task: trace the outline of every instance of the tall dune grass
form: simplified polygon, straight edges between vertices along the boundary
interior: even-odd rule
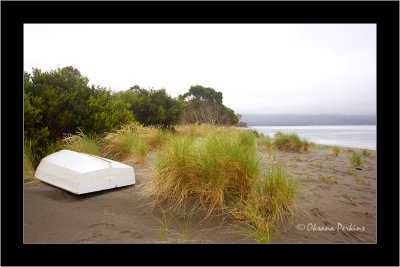
[[[362,159],[361,154],[357,153],[358,152],[353,152],[351,157],[351,161],[353,165],[358,166],[363,166],[364,162]]]
[[[283,171],[282,167],[279,163],[278,165],[273,165],[268,172],[254,183],[253,193],[250,198],[242,200],[239,205],[231,209],[230,212],[234,218],[238,219],[245,222],[245,232],[260,242],[268,242],[270,239],[272,231],[277,230],[278,223],[281,223],[292,216],[294,209],[294,203],[297,192],[298,184]]]
[[[331,148],[333,153],[337,158],[340,152],[340,148],[338,146],[334,146]]]
[[[269,150],[271,149],[272,145],[272,138],[270,136],[266,135],[267,136],[260,136],[258,139],[258,146],[263,147]]]
[[[253,184],[259,174],[259,161],[255,152],[255,136],[250,132],[239,130],[205,126],[204,129],[195,125],[193,131],[185,129],[190,135],[173,136],[160,154],[155,166],[156,175],[155,188],[155,202],[166,201],[170,207],[177,208],[181,207],[184,202],[190,199],[197,201],[206,212],[207,216],[218,210],[223,210],[227,204],[242,198],[247,198],[251,193]],[[196,135],[204,136],[195,138]]]
[[[281,165],[274,165],[264,176],[260,177],[259,159],[256,154],[256,136],[252,132],[234,128],[196,125],[191,130],[189,125],[182,130],[177,127],[178,134],[170,137],[163,150],[160,150],[154,167],[155,171],[155,182],[153,190],[153,205],[163,204],[170,209],[175,210],[189,203],[195,203],[195,207],[204,211],[204,218],[220,212],[244,223],[243,232],[261,242],[269,242],[272,232],[278,229],[277,225],[291,217],[294,209],[294,202],[297,190],[297,183],[284,172]]]
[[[291,152],[296,152],[307,151],[309,147],[309,141],[305,139],[301,139],[298,135],[293,133],[289,134],[288,134],[281,132],[277,132],[274,136],[273,143],[274,147],[275,147],[280,150]]]
[[[143,163],[148,152],[149,148],[148,142],[142,137],[145,131],[144,127],[136,123],[132,123],[123,126],[115,132],[109,133],[103,138],[102,143],[102,152],[104,156],[114,159],[123,161],[127,163]]]
[[[30,144],[25,141],[24,146],[24,180],[30,181],[35,179],[34,173],[35,173],[34,167],[33,164],[33,157],[31,149]]]
[[[101,145],[104,156],[123,161],[127,163],[144,163],[146,157],[149,151],[156,149],[161,148],[172,134],[169,130],[164,130],[159,127],[145,127],[137,123],[130,123],[113,132],[106,135],[102,141]]]
[[[81,131],[80,130],[74,135],[70,134],[63,138],[63,147],[66,149],[89,154],[99,156],[101,155],[100,151],[99,142],[94,138],[90,137],[86,135]]]
[[[201,137],[205,137],[207,135],[212,131],[216,131],[216,127],[214,125],[208,124],[199,124],[201,125],[193,124],[185,124],[187,125],[181,125],[176,127],[175,126],[176,134],[183,136]]]
[[[367,157],[371,155],[371,151],[367,150],[368,149],[363,149],[362,151],[362,155],[364,156],[368,156]]]

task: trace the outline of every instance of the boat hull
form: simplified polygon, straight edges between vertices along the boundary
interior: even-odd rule
[[[82,194],[99,191],[131,185],[135,184],[135,175],[133,167],[123,164],[119,162],[91,155],[68,150],[61,150],[42,159],[35,173],[35,177],[44,182],[75,194]]]

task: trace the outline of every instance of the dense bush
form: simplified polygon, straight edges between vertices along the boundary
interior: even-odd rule
[[[148,90],[141,88],[138,86],[133,86],[128,91],[121,93],[121,98],[130,99],[129,106],[128,108],[134,113],[137,120],[145,126],[156,125],[166,128],[178,123],[182,110],[182,102],[168,95],[165,89],[156,90],[152,89]]]
[[[237,124],[237,117],[232,110],[222,105],[222,93],[210,88],[205,88],[201,86],[193,86],[185,96],[178,99],[168,95],[165,89],[144,89],[136,85],[125,91],[114,92],[100,86],[89,85],[89,80],[76,69],[70,66],[48,71],[42,71],[36,68],[32,70],[32,74],[24,72],[24,140],[29,143],[32,164],[34,168],[44,156],[62,148],[61,139],[78,131],[94,138],[107,132],[112,132],[124,125],[137,121],[145,126],[158,126],[162,128],[171,128],[180,122],[183,112],[185,111],[184,117],[188,118],[190,112],[194,111],[197,117],[201,115],[214,124]],[[209,121],[202,119],[194,119],[194,121],[203,123]],[[161,136],[162,132],[154,131]],[[154,136],[156,142],[158,137]]]
[[[24,73],[24,138],[25,142],[29,142],[32,155],[32,164],[35,168],[42,158],[48,154],[58,150],[62,147],[60,140],[67,134],[75,133],[80,128],[85,134],[100,134],[106,131],[110,131],[115,127],[128,122],[134,120],[134,114],[127,109],[128,104],[121,101],[114,101],[111,91],[98,87],[88,85],[88,78],[84,76],[76,69],[72,67],[65,67],[47,72],[43,72],[39,69],[33,69],[32,74]]]

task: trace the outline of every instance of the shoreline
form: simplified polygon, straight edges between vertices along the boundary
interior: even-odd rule
[[[302,138],[310,139],[314,143],[319,145],[332,146],[337,146],[346,148],[350,148],[376,150],[376,125],[292,125],[272,126],[250,125],[252,126],[242,127],[246,129],[254,130],[265,135],[273,136],[277,131],[280,131],[288,133],[291,132],[298,134]],[[369,133],[365,132],[359,133],[350,131],[346,132],[349,127],[356,128],[363,127],[375,127],[375,130]],[[328,130],[341,130],[344,132],[332,133],[332,134],[325,132]],[[359,139],[365,139],[366,137],[369,142],[359,142]],[[345,135],[341,137],[343,138],[333,137],[336,135]],[[315,134],[319,129],[323,130],[319,133]],[[338,141],[346,140],[347,137],[347,141],[343,142],[335,142]],[[267,131],[263,131],[258,128],[263,128]],[[372,136],[365,135],[367,134],[372,134]],[[305,133],[300,131],[307,131]],[[329,140],[327,141],[320,141],[322,140]],[[351,136],[353,135],[359,135],[357,136]]]

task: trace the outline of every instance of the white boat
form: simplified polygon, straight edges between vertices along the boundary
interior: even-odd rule
[[[60,188],[75,194],[82,194],[114,188],[126,186],[135,184],[135,175],[133,167],[108,159],[96,156],[68,150],[61,150],[42,159],[36,170],[35,175],[39,180]]]

